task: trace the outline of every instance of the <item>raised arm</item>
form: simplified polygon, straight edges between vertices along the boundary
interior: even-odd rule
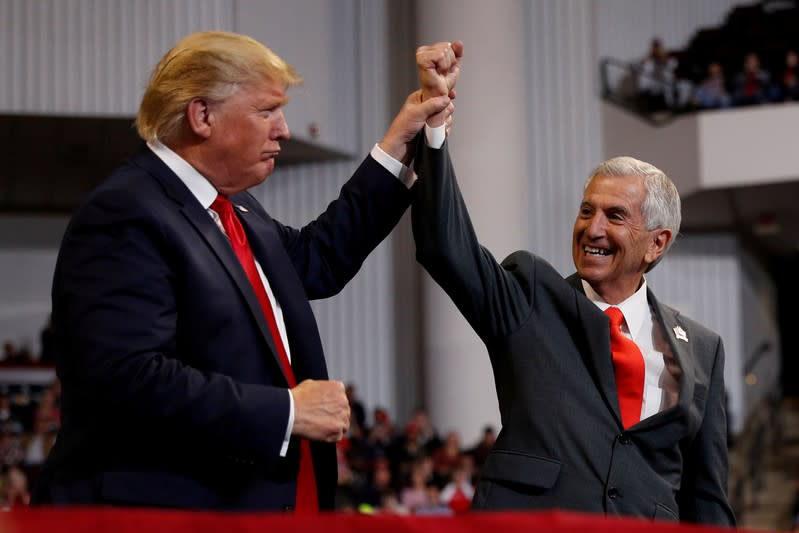
[[[439,149],[429,147],[421,135],[418,141],[415,166],[419,179],[414,188],[414,201],[412,211],[413,232],[417,249],[417,259],[448,294],[472,326],[484,340],[514,330],[529,314],[531,297],[525,286],[525,276],[515,273],[517,265],[511,260],[506,267],[499,264],[490,253],[480,245],[458,186],[453,167],[445,144]],[[454,86],[460,73],[463,44],[457,41],[453,43],[442,43],[417,49],[417,64],[423,97],[444,94],[454,98]]]

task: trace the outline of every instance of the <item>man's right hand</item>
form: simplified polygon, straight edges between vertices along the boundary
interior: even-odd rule
[[[422,97],[422,101],[439,96],[448,96],[453,100],[456,96],[454,88],[459,78],[464,48],[462,41],[444,42],[418,47],[416,54],[416,59]],[[442,114],[431,116],[427,123],[434,127],[442,125],[446,117]]]
[[[452,92],[459,77],[464,46],[460,40],[452,42],[442,42],[431,45],[425,45],[418,48],[416,52],[416,59],[423,99],[431,97],[448,95],[454,99]]]
[[[348,430],[350,423],[350,408],[343,382],[337,381],[305,380],[290,390],[294,400],[294,422],[291,434],[313,440],[331,442],[335,442],[342,439]]]

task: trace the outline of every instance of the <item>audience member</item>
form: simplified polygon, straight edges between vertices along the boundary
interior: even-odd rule
[[[786,52],[785,58],[785,62],[781,76],[779,81],[780,85],[781,99],[785,101],[799,100],[799,56],[795,50],[791,49]]]
[[[0,394],[0,430],[9,433],[20,434],[23,430],[23,426],[22,422],[17,415],[13,411],[10,398],[7,394]]]
[[[482,466],[487,458],[495,442],[496,438],[495,431],[493,426],[486,426],[483,431],[483,435],[480,441],[468,452],[473,458],[475,464],[478,468]]]
[[[726,84],[722,65],[718,62],[713,61],[709,64],[707,70],[707,75],[697,88],[694,95],[694,102],[697,107],[708,109],[719,108],[725,108],[731,106],[731,98],[726,88]]]
[[[400,502],[412,515],[419,508],[427,507],[431,504],[430,495],[427,488],[430,478],[426,467],[423,460],[415,462],[411,467],[410,478],[408,484],[400,491]]]
[[[55,363],[55,343],[51,317],[48,317],[48,319],[40,334],[41,350],[39,360],[40,363],[53,364]]]
[[[10,432],[0,431],[0,467],[9,467],[16,466],[22,463],[24,456],[24,452],[21,443],[19,435]]]
[[[351,426],[357,426],[362,429],[365,429],[366,418],[364,406],[357,396],[356,389],[354,384],[348,384],[345,391],[350,406],[351,414]]]
[[[413,434],[419,446],[428,453],[437,448],[441,445],[441,441],[437,433],[430,420],[429,414],[425,408],[419,407],[414,412],[411,419],[406,426],[406,432]]]
[[[472,498],[474,494],[474,490],[468,470],[460,467],[453,471],[451,480],[442,490],[440,496],[440,501],[449,507],[454,512],[459,514],[465,512],[469,509]]]
[[[369,510],[380,509],[386,496],[393,494],[394,490],[391,467],[387,459],[380,459],[375,464],[370,476],[357,492],[356,499],[359,509],[366,505]]]
[[[733,98],[735,105],[746,105],[761,104],[770,101],[772,92],[770,84],[770,73],[761,67],[759,56],[753,52],[749,52],[744,59],[742,72],[738,73],[735,79],[735,86]]]
[[[638,77],[638,89],[643,101],[644,108],[649,112],[667,109],[675,109],[684,105],[691,89],[677,79],[676,74],[678,63],[677,59],[668,53],[658,38],[652,40],[649,53],[641,62]]]
[[[433,455],[434,477],[439,486],[443,487],[447,480],[451,478],[453,472],[460,465],[461,459],[460,439],[457,432],[451,430],[446,436],[444,443]]]
[[[0,509],[7,511],[22,507],[29,505],[30,499],[30,494],[28,488],[28,480],[24,471],[17,467],[9,467],[3,476],[2,481],[2,489],[0,492]]]

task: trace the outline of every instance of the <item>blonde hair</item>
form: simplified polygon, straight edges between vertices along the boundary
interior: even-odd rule
[[[290,65],[261,43],[247,36],[230,32],[211,31],[193,33],[180,40],[159,62],[152,73],[138,112],[135,124],[140,137],[146,141],[163,140],[170,137],[185,118],[186,108],[191,100],[198,97],[207,99],[213,102],[222,102],[233,94],[239,86],[266,81],[281,83],[285,87],[299,84],[303,80]]]

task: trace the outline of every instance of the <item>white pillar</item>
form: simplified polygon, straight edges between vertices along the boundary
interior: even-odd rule
[[[442,41],[462,40],[465,44],[463,70],[457,88],[456,112],[449,140],[450,151],[464,197],[480,240],[500,260],[513,251],[526,246],[527,159],[528,134],[525,125],[525,86],[527,78],[524,28],[525,2],[521,0],[486,2],[482,0],[425,0],[417,3],[418,45]],[[433,422],[440,431],[457,430],[466,446],[477,439],[484,425],[493,424],[498,430],[500,423],[493,377],[486,349],[444,292],[425,273],[422,285],[422,343],[425,379],[425,398]]]

